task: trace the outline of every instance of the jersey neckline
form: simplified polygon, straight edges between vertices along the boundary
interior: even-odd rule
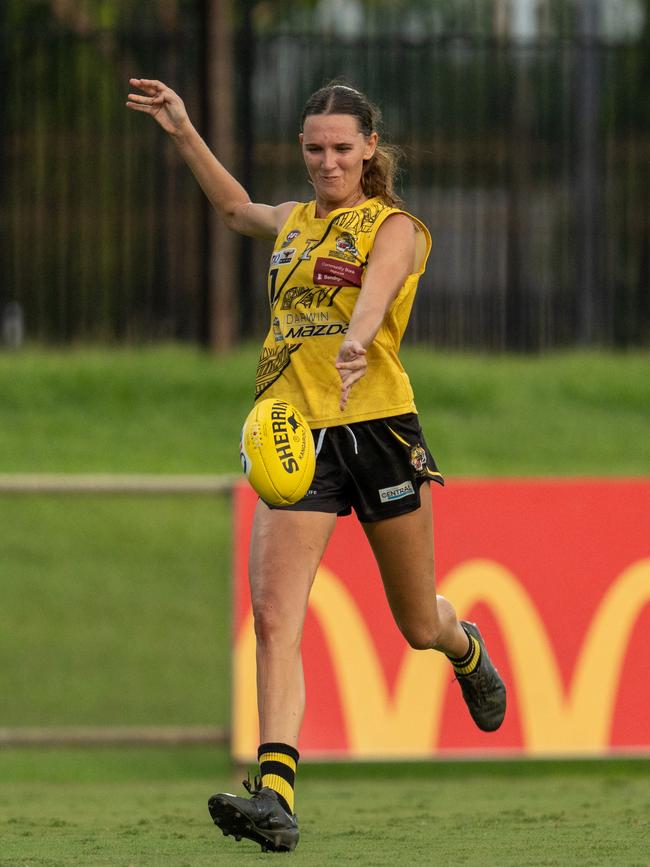
[[[316,215],[317,202],[314,198],[305,204],[312,209],[310,219],[326,222],[332,219],[333,216],[341,212],[356,210],[365,206],[372,201],[381,201],[379,196],[374,196],[366,199],[356,205],[337,208],[332,210],[325,217],[320,217]]]

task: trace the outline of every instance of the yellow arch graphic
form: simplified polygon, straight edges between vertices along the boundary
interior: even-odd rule
[[[641,560],[624,570],[603,598],[586,635],[576,665],[568,696],[564,691],[553,649],[534,603],[512,573],[494,561],[477,559],[460,564],[442,581],[439,592],[453,600],[461,617],[480,601],[489,605],[497,620],[506,645],[517,694],[524,748],[530,754],[603,752],[607,746],[617,690],[629,636],[640,611],[650,599],[650,559]],[[336,674],[350,755],[357,757],[419,757],[429,754],[438,740],[444,693],[450,675],[448,665],[442,655],[406,649],[393,694],[389,693],[370,632],[346,586],[328,568],[320,566],[309,604],[322,628]],[[234,658],[233,748],[235,755],[244,758],[255,754],[258,738],[255,692],[255,643],[251,613],[239,633]]]

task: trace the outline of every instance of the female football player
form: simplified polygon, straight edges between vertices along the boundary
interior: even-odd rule
[[[226,225],[239,234],[274,240],[268,284],[271,320],[258,365],[255,395],[287,400],[303,412],[313,432],[317,454],[315,479],[305,497],[295,505],[275,508],[259,500],[253,525],[249,572],[256,638],[260,776],[248,799],[220,792],[209,799],[210,814],[223,833],[252,839],[271,851],[293,850],[300,836],[294,813],[294,787],[305,698],[300,645],[311,586],[338,515],[356,512],[374,553],[396,624],[413,649],[440,651],[450,659],[474,722],[486,732],[499,728],[505,713],[505,689],[475,624],[459,621],[449,600],[436,595],[430,482],[444,484],[420,427],[410,383],[397,354],[432,241],[423,223],[402,209],[394,190],[395,152],[378,140],[377,111],[360,91],[336,83],[310,96],[302,114],[299,143],[315,196],[307,203],[258,204],[220,163],[192,125],[180,97],[159,80],[131,79],[127,107],[151,115],[167,132]]]

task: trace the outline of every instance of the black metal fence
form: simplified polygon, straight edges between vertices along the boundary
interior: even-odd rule
[[[636,24],[612,35],[577,2],[538,5],[555,11],[531,34],[512,31],[496,0],[472,5],[483,14],[457,19],[426,17],[423,4],[398,4],[378,18],[375,4],[345,32],[300,2],[288,18],[283,4],[240,3],[235,39],[239,173],[255,200],[273,202],[310,196],[296,140],[301,105],[312,90],[335,76],[365,90],[382,107],[387,135],[406,155],[402,187],[407,206],[432,228],[434,249],[416,301],[408,339],[452,347],[535,349],[572,345],[636,346],[650,338],[650,0],[635,0]],[[155,124],[123,108],[129,75],[141,74],[165,80],[182,94],[199,128],[203,124],[206,2],[188,3],[165,23],[124,20],[80,30],[55,18],[40,1],[30,22],[2,22],[2,58],[2,272],[0,315],[24,314],[27,337],[58,341],[91,340],[203,339],[207,310],[206,208],[191,176]],[[259,335],[266,327],[265,275],[269,244],[241,241],[237,275],[240,336]]]
[[[2,29],[4,120],[1,138],[4,185],[2,200],[3,262],[0,303],[18,302],[24,313],[27,337],[57,341],[194,336],[200,316],[203,215],[199,194],[154,125],[141,122],[124,108],[129,76],[140,70],[156,70],[188,94],[188,102],[195,110],[199,92],[198,21],[171,30],[138,27],[75,31],[71,25],[53,19],[42,4],[33,4],[32,17],[15,26]]]

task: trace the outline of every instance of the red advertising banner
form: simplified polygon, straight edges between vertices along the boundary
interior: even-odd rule
[[[362,529],[355,517],[340,518],[315,582],[302,643],[308,702],[299,750],[305,758],[421,758],[504,754],[528,756],[587,755],[650,751],[650,490],[650,480],[501,480],[449,481],[444,489],[433,485],[438,591],[452,600],[462,618],[477,621],[508,689],[508,711],[502,727],[492,735],[480,732],[471,722],[449,664],[437,653],[410,649],[393,623],[376,566]],[[233,753],[238,760],[249,761],[255,758],[258,738],[255,691],[254,639],[247,579],[247,552],[256,496],[245,482],[236,491],[233,713]]]

